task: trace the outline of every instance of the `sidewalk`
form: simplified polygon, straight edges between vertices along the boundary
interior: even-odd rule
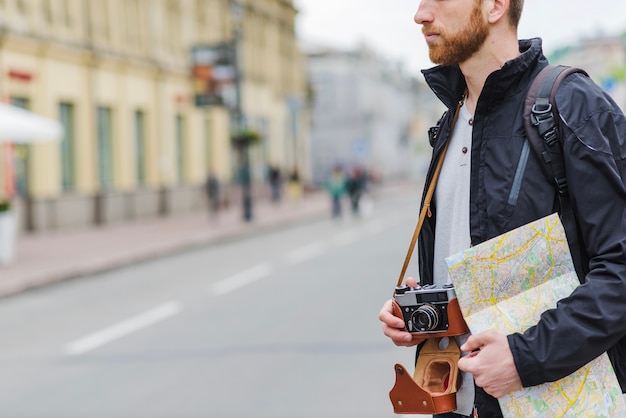
[[[221,212],[216,219],[211,219],[208,212],[203,212],[78,230],[28,235],[23,235],[18,238],[15,261],[9,265],[0,265],[0,298],[33,288],[67,279],[85,276],[173,253],[198,246],[224,241],[270,229],[329,215],[329,202],[325,193],[320,191],[306,194],[300,201],[290,201],[286,199],[276,204],[265,199],[254,202],[252,222],[244,222],[242,208],[237,204]]]
[[[25,290],[68,279],[85,276],[185,250],[193,247],[217,243],[287,225],[330,216],[330,203],[325,191],[307,193],[300,201],[290,201],[286,199],[276,204],[264,199],[254,202],[252,222],[243,222],[243,213],[240,206],[236,205],[220,213],[217,220],[210,219],[209,214],[205,212],[99,227],[64,232],[24,235],[18,238],[15,261],[11,265],[0,266],[0,297],[16,294]],[[389,184],[377,189],[377,194],[382,195],[397,192],[407,186],[402,184]]]

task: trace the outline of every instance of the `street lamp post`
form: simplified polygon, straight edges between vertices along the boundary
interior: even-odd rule
[[[231,14],[234,25],[233,48],[233,64],[235,75],[235,87],[234,120],[235,135],[239,135],[244,130],[245,122],[242,107],[242,101],[241,97],[242,93],[242,75],[240,55],[239,53],[241,37],[241,29],[244,10],[242,5],[239,0],[231,0],[230,4]],[[249,144],[245,141],[237,144],[236,146],[239,159],[239,171],[242,193],[243,218],[247,222],[252,221],[252,203],[251,180],[249,154]]]
[[[299,162],[298,139],[298,116],[300,111],[301,105],[301,100],[298,96],[294,95],[290,95],[287,99],[287,106],[289,110],[290,118],[291,131],[293,152],[293,166],[295,171],[298,171]]]

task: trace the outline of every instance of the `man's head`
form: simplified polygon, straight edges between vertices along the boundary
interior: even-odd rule
[[[422,31],[429,47],[429,54],[431,61],[437,64],[448,65],[459,64],[465,62],[481,49],[487,39],[494,24],[506,24],[509,29],[515,32],[520,19],[524,0],[455,0],[444,2],[429,0],[423,0],[415,16],[416,23],[423,25]]]

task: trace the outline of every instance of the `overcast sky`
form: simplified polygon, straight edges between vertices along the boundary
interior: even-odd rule
[[[397,61],[404,61],[408,69],[413,73],[417,73],[419,69],[433,66],[428,57],[427,47],[421,34],[421,28],[412,21],[420,0],[293,0],[300,12],[297,22],[298,37],[306,44],[351,48],[363,41],[382,55]],[[543,38],[544,49],[547,53],[556,48],[575,42],[581,38],[594,36],[600,34],[618,34],[626,30],[626,0],[525,0],[525,7],[519,30],[520,38],[539,36]]]

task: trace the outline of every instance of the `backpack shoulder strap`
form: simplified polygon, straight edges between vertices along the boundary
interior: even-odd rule
[[[528,91],[524,106],[524,124],[527,138],[533,151],[540,162],[541,168],[549,182],[553,183],[556,189],[559,203],[559,210],[578,277],[582,283],[588,269],[586,253],[580,245],[581,240],[579,234],[575,216],[569,197],[568,185],[563,158],[563,152],[559,126],[559,116],[554,99],[557,90],[562,80],[572,73],[580,73],[589,76],[584,70],[574,67],[549,65],[540,71],[532,83]]]
[[[529,88],[524,107],[524,120],[526,135],[535,154],[542,163],[542,169],[548,180],[554,184],[560,195],[567,195],[567,181],[563,162],[562,145],[560,139],[558,122],[559,116],[554,100],[557,89],[562,80],[569,75],[577,72],[587,75],[584,70],[574,67],[549,65],[542,69]]]

